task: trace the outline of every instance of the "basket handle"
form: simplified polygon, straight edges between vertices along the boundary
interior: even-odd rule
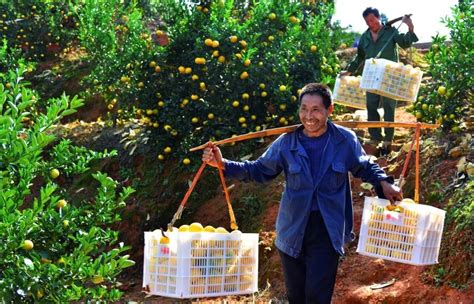
[[[235,217],[230,200],[230,198],[222,169],[223,162],[220,156],[217,152],[217,148],[213,148],[213,153],[218,165],[218,169],[220,178],[223,188],[229,211],[230,219],[230,226],[233,231],[239,228],[236,222]],[[195,175],[191,184],[180,204],[170,223],[168,225],[168,230],[171,231],[174,224],[176,220],[180,219],[185,205],[198,181],[203,171],[206,166],[206,162],[203,162]],[[164,234],[162,230],[163,236]]]

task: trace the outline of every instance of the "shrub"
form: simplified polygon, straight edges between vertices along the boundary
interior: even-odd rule
[[[115,277],[125,268],[135,264],[122,253],[129,248],[117,243],[118,233],[107,226],[120,219],[118,212],[124,205],[124,201],[133,191],[129,188],[118,189],[116,181],[99,172],[90,172],[89,165],[92,160],[114,156],[115,152],[100,153],[72,146],[69,141],[59,141],[52,133],[53,126],[63,117],[73,113],[82,105],[81,99],[64,97],[40,102],[39,96],[29,88],[22,77],[26,67],[20,62],[16,70],[0,74],[0,240],[0,302],[66,302],[92,299],[117,300],[120,296]],[[97,189],[93,200],[80,200],[77,195],[60,186],[80,173],[93,176],[96,181],[90,185]]]

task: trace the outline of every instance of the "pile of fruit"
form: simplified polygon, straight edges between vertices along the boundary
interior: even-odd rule
[[[253,292],[254,284],[257,277],[257,261],[258,239],[247,239],[245,234],[237,230],[230,232],[222,227],[205,226],[196,222],[189,225],[183,225],[178,228],[169,229],[163,234],[160,229],[154,231],[146,249],[149,259],[145,258],[145,279],[149,288],[152,293],[161,294],[175,293],[180,286],[189,286],[189,295],[243,293]]]
[[[335,86],[333,92],[333,98],[334,102],[343,105],[360,109],[366,109],[366,96],[365,91],[360,88],[360,77],[352,76],[343,76],[336,78]]]
[[[362,76],[360,87],[370,92],[398,100],[413,102],[416,100],[422,77],[422,72],[418,67],[414,68],[410,65],[406,65],[383,59],[368,59],[365,63],[364,70]]]

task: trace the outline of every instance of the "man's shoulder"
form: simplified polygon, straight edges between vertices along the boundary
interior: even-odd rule
[[[352,142],[357,141],[357,137],[354,131],[353,130],[343,126],[337,124],[333,122],[331,122],[331,123],[334,128],[334,133],[338,135],[337,136],[349,143]]]

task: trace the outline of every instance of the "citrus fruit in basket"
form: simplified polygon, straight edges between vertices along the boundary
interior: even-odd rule
[[[195,222],[193,223],[189,226],[189,227],[188,231],[191,232],[202,232],[204,229],[202,225],[203,224],[197,223],[199,222]]]
[[[170,242],[168,237],[162,236],[160,239],[160,244],[169,244],[169,242]]]
[[[204,231],[207,232],[216,232],[216,230],[213,226],[207,225],[209,226],[204,227]]]
[[[178,230],[180,232],[187,232],[189,229],[189,225],[183,224],[185,225],[181,225]]]
[[[227,229],[226,229],[222,227],[217,227],[215,232],[218,233],[228,233]]]

